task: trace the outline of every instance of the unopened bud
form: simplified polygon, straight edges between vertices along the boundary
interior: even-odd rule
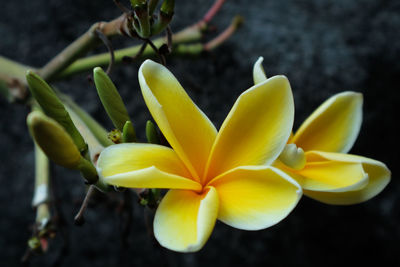
[[[59,123],[66,131],[70,136],[78,149],[83,155],[87,153],[87,146],[84,140],[72,121],[69,115],[64,106],[51,87],[39,76],[31,71],[28,71],[26,77],[29,88],[33,96],[41,107],[45,114],[53,119]]]
[[[151,31],[152,35],[155,35],[163,31],[170,23],[172,19],[174,12],[174,0],[165,0],[162,5],[160,9],[159,14],[155,22],[152,26]]]
[[[77,169],[81,159],[81,155],[74,142],[64,128],[54,120],[48,117],[39,111],[32,111],[27,118],[27,122],[31,135],[42,150],[47,156],[50,159],[57,164],[70,169]]]
[[[132,121],[127,121],[124,126],[123,128],[122,141],[125,143],[131,142],[135,142],[136,140],[136,134],[132,123],[130,122]]]
[[[116,128],[122,131],[126,121],[130,121],[128,113],[120,95],[119,94],[115,86],[109,77],[100,67],[96,67],[93,71],[94,75],[94,80],[97,90],[100,99],[108,115]]]
[[[158,135],[157,129],[154,123],[149,120],[148,120],[146,124],[146,136],[148,143],[157,144],[161,143]]]

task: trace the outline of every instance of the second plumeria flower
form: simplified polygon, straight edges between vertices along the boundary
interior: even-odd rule
[[[284,171],[299,182],[304,190],[304,194],[323,203],[344,205],[360,203],[374,197],[383,190],[390,181],[391,173],[384,163],[365,157],[348,154],[357,138],[362,123],[362,107],[363,99],[362,94],[348,91],[334,95],[327,100],[308,117],[289,140],[288,144],[274,165]],[[262,57],[254,64],[253,75],[255,84],[263,82],[267,79],[261,65]]]
[[[264,229],[277,223],[286,217],[296,205],[302,193],[301,188],[297,182],[282,171],[270,166],[280,154],[290,136],[294,115],[294,105],[290,84],[285,76],[275,76],[250,88],[239,97],[218,132],[206,115],[195,105],[174,76],[165,67],[147,59],[139,69],[139,80],[145,101],[153,117],[172,148],[151,144],[122,144],[109,147],[101,153],[97,167],[103,181],[112,185],[135,188],[161,188],[170,189],[162,200],[156,212],[154,222],[154,234],[161,245],[175,251],[190,252],[201,249],[210,235],[217,219],[233,227],[248,230]]]

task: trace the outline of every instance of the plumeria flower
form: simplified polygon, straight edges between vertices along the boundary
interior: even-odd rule
[[[270,166],[280,154],[290,136],[294,114],[293,98],[289,82],[285,76],[276,76],[254,86],[240,95],[218,132],[204,113],[195,105],[174,76],[165,67],[150,60],[146,60],[139,69],[139,80],[144,99],[153,117],[173,149],[158,145],[137,143],[113,145],[107,148],[101,153],[97,167],[102,180],[111,185],[133,188],[159,188],[170,189],[163,198],[157,209],[154,220],[154,235],[161,245],[174,251],[191,252],[201,249],[209,237],[217,219],[235,228],[249,230],[264,229],[277,223],[286,217],[296,205],[302,194],[301,187],[296,181],[279,169]]]
[[[310,115],[290,138],[287,145],[274,165],[283,170],[301,184],[304,194],[319,201],[329,204],[338,204],[343,205],[359,203],[368,200],[381,192],[390,181],[391,173],[384,163],[364,157],[347,154],[352,147],[358,135],[362,120],[362,94],[354,92],[345,92],[334,95],[327,100]],[[261,58],[254,64],[253,75],[255,85],[267,79],[261,64],[263,59]]]

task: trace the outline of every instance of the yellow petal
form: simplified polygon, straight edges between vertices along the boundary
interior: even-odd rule
[[[358,163],[362,165],[364,171],[368,176],[368,183],[363,187],[357,190],[353,190],[341,192],[326,192],[320,191],[304,190],[304,194],[310,197],[325,203],[330,204],[344,205],[360,203],[369,200],[381,192],[389,182],[391,177],[391,173],[384,163],[371,159],[359,156],[346,154],[334,153],[314,152],[313,155],[315,161],[318,157],[326,159],[326,160],[339,161],[356,164]]]
[[[294,109],[293,98],[289,82],[285,76],[275,76],[267,80],[254,86],[243,93],[236,102],[222,125],[212,150],[209,162],[209,169],[206,181],[224,172],[239,166],[266,164],[272,163],[278,156],[284,147],[291,133],[293,123]]]
[[[335,95],[327,100],[308,117],[295,134],[291,142],[304,149],[304,151],[314,150],[330,152],[347,153],[353,145],[358,135],[362,120],[362,103],[363,101],[362,94],[354,92],[344,92]]]
[[[163,66],[150,60],[146,60],[139,69],[139,80],[145,102],[158,126],[172,147],[185,164],[194,177],[199,177],[203,174],[208,156],[217,133],[214,126],[207,117],[192,101],[171,72],[170,72]]]
[[[218,193],[220,202],[220,209],[218,219],[233,227],[246,230],[257,230],[269,227],[277,223],[286,217],[297,204],[302,194],[300,185],[290,177],[283,172],[273,167],[257,166],[240,167],[225,173],[211,181],[210,185],[215,187]]]
[[[263,58],[264,57],[259,57],[259,58],[255,63],[253,67],[253,78],[254,84],[257,84],[262,82],[268,79],[267,78],[267,77],[264,70],[262,66]]]
[[[294,177],[301,185],[304,190],[332,192],[341,192],[359,189],[367,185],[369,180],[368,174],[364,170],[362,164],[358,162],[349,162],[338,159],[339,160],[332,160],[319,156],[318,152],[314,151],[306,152],[307,162],[304,168],[296,172],[300,177]]]
[[[154,233],[156,238],[161,245],[169,249],[180,252],[194,252],[200,250],[208,239],[214,227],[218,213],[218,195],[216,191],[213,187],[207,187],[201,194],[187,190],[170,190],[162,200],[156,212],[154,222]]]
[[[127,144],[111,145],[101,152],[97,165],[98,172],[102,180],[109,184],[126,187],[137,188],[171,188],[201,190],[200,184],[189,178],[190,176],[184,165],[173,150],[163,146],[150,144],[128,143]]]

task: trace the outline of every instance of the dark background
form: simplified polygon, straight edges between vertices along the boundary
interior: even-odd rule
[[[245,17],[245,24],[229,41],[215,51],[196,59],[168,59],[168,66],[202,110],[219,126],[239,94],[252,85],[252,65],[259,56],[263,56],[266,75],[284,74],[289,78],[294,93],[296,106],[296,127],[323,101],[334,94],[348,89],[364,93],[364,120],[359,138],[351,152],[379,160],[387,164],[393,175],[393,180],[381,194],[366,203],[350,206],[329,206],[304,197],[296,208],[284,221],[268,229],[255,232],[237,230],[218,222],[209,241],[199,253],[179,254],[158,248],[147,235],[142,209],[133,197],[133,218],[124,244],[121,240],[121,217],[117,207],[122,194],[113,194],[108,198],[99,196],[86,212],[86,224],[81,227],[73,226],[73,218],[84,195],[84,187],[78,173],[54,166],[52,175],[57,193],[58,204],[66,221],[63,230],[69,238],[66,244],[59,233],[51,243],[49,252],[32,260],[32,266],[50,266],[59,260],[62,266],[127,266],[229,266],[236,264],[251,266],[334,266],[374,264],[381,266],[394,266],[399,263],[400,221],[400,184],[397,179],[399,152],[396,109],[399,105],[400,43],[400,2],[379,0],[306,0],[228,1],[212,23],[221,31],[236,13]],[[111,0],[81,1],[29,0],[9,1],[3,0],[0,9],[0,54],[29,65],[41,66],[97,21],[112,19],[120,14]],[[9,104],[0,98],[1,141],[0,166],[0,266],[17,266],[25,248],[35,214],[30,205],[33,190],[34,170],[32,142],[27,132],[25,120],[28,109],[22,106]],[[138,63],[117,68],[111,75],[123,97],[142,140],[145,120],[151,118],[140,95],[137,79]],[[80,75],[70,80],[56,84],[61,90],[74,96],[75,100],[110,130],[112,126],[99,103],[94,87],[87,82],[86,75]],[[176,31],[199,20],[213,1],[187,1],[179,0],[172,28]],[[131,45],[135,41],[127,40],[123,45]],[[114,46],[121,45],[117,39]]]

